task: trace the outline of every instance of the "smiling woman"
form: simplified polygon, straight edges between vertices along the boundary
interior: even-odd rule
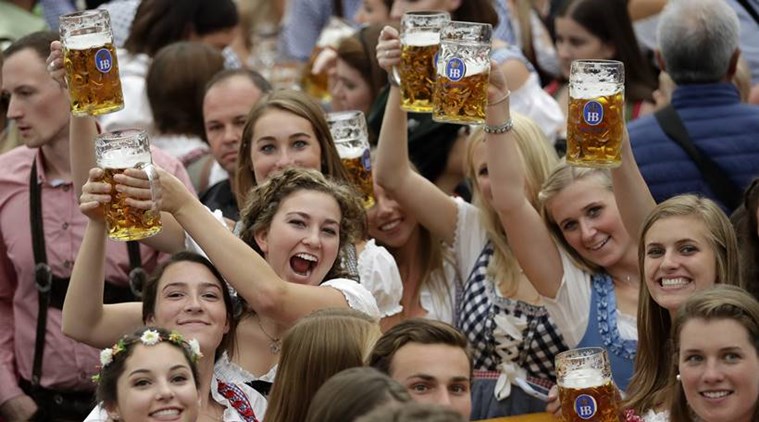
[[[691,422],[697,420],[705,422],[746,422],[759,420],[759,338],[759,302],[742,289],[732,286],[718,286],[712,289],[697,293],[690,297],[677,314],[673,324],[673,339],[675,354],[669,380],[672,390],[671,421]]]
[[[98,375],[97,397],[106,409],[111,420],[129,422],[145,421],[151,418],[187,422],[196,421],[199,410],[199,381],[195,363],[199,356],[198,351],[178,333],[154,328],[142,328],[132,334],[123,337],[114,345],[101,351],[101,369]]]

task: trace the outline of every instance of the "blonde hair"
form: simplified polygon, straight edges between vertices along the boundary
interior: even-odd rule
[[[668,360],[669,339],[672,323],[669,311],[657,304],[652,297],[646,283],[640,283],[638,318],[637,323],[639,336],[638,349],[635,360],[635,371],[627,390],[628,396],[625,407],[633,408],[639,415],[655,407],[665,401],[670,395],[666,377],[671,364]],[[716,283],[732,285],[740,285],[740,278],[738,252],[736,236],[728,218],[714,202],[709,199],[692,195],[678,195],[659,204],[651,212],[643,223],[638,248],[638,262],[641,280],[645,280],[646,235],[656,222],[674,217],[688,217],[696,219],[707,229],[707,241],[715,256],[716,262]]]
[[[283,341],[281,355],[276,379],[273,385],[264,419],[268,422],[300,422],[304,421],[311,402],[318,389],[332,376],[345,369],[364,365],[369,352],[381,334],[377,321],[362,312],[348,308],[321,309],[300,319],[287,333]]]
[[[591,177],[595,177],[605,189],[613,192],[611,178],[608,170],[596,168],[572,167],[562,160],[545,181],[538,195],[539,209],[545,223],[555,242],[566,251],[573,262],[578,268],[591,273],[595,273],[603,269],[600,266],[584,258],[566,241],[560,228],[548,208],[550,201],[564,189],[577,181]]]
[[[668,390],[673,392],[670,410],[670,420],[681,422],[692,422],[699,419],[693,417],[692,412],[688,405],[681,383],[677,381],[676,377],[679,372],[678,360],[682,329],[687,322],[694,319],[700,319],[708,321],[719,320],[731,320],[737,322],[747,331],[749,343],[753,346],[755,353],[759,354],[759,303],[751,294],[736,286],[718,285],[713,288],[693,294],[681,308],[678,312],[673,323],[672,332],[673,351],[669,371]],[[751,420],[755,421],[759,420],[759,406],[754,398],[755,407]]]
[[[486,141],[482,128],[478,128],[472,132],[469,138],[465,158],[465,169],[466,177],[471,180],[474,186],[473,193],[473,202],[478,208],[482,217],[482,222],[494,249],[493,256],[487,268],[488,277],[496,282],[502,292],[512,295],[516,293],[520,276],[520,267],[509,246],[507,237],[496,212],[489,203],[482,198],[477,180],[477,170],[474,161],[474,150]],[[523,165],[525,176],[525,193],[530,203],[536,208],[539,188],[558,161],[557,156],[541,129],[534,121],[527,117],[516,113],[511,113],[514,126],[512,130]]]

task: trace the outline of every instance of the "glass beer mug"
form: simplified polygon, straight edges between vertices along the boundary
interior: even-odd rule
[[[610,60],[574,60],[571,65],[569,84],[569,99],[567,129],[567,147],[566,160],[570,165],[588,167],[618,167],[621,163],[621,144],[624,121],[624,66],[622,62]]]
[[[401,61],[398,67],[401,90],[401,108],[407,111],[432,113],[433,108],[432,104],[436,67],[437,56],[440,46],[440,34],[442,27],[450,21],[450,13],[435,11],[425,12],[405,12],[402,18],[400,38],[402,47],[401,54]]]
[[[612,381],[610,365],[608,355],[605,349],[598,347],[572,349],[556,355],[556,362],[557,380],[562,416],[565,422],[619,422],[619,408],[617,390]]]
[[[343,164],[350,176],[353,183],[359,190],[362,197],[364,208],[368,209],[374,206],[375,202],[371,166],[370,145],[368,139],[367,125],[364,115],[361,111],[347,111],[327,113],[327,119],[336,148]]]
[[[488,24],[452,21],[443,28],[435,84],[433,104],[433,121],[462,124],[484,124],[490,68],[490,56],[492,33],[492,26]]]
[[[104,170],[104,182],[111,184],[111,202],[104,205],[104,213],[108,235],[111,239],[123,241],[137,240],[152,236],[160,232],[162,227],[159,211],[154,209],[148,210],[131,207],[126,202],[127,195],[116,191],[113,177],[129,168],[137,168],[145,170],[148,175],[151,185],[151,193],[156,197],[153,189],[155,170],[152,165],[148,135],[144,130],[129,129],[121,131],[103,133],[96,138],[95,145],[97,166]]]
[[[109,14],[104,10],[89,10],[60,16],[60,37],[63,48],[63,60],[70,97],[72,114],[77,116],[106,114],[123,109],[124,103]]]

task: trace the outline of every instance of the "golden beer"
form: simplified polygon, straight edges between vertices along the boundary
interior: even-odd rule
[[[367,148],[362,155],[351,158],[342,158],[341,160],[350,175],[352,183],[357,187],[362,195],[362,199],[364,208],[368,209],[374,206],[375,202],[373,184],[373,180],[371,172],[371,164],[369,151]]]
[[[487,103],[487,90],[490,73],[484,72],[465,77],[457,81],[452,80],[445,76],[438,75],[436,82],[433,115],[434,121],[464,124],[482,124],[485,120],[485,107]]]
[[[329,112],[326,117],[335,146],[342,163],[347,170],[353,183],[362,195],[363,204],[366,209],[371,208],[375,202],[371,169],[370,147],[366,122],[363,112],[359,111]]]
[[[116,183],[112,178],[117,174],[123,173],[127,168],[104,168],[105,175],[103,181],[111,185],[112,199],[110,203],[104,204],[104,212],[108,235],[111,239],[124,241],[137,240],[152,236],[161,231],[162,227],[159,212],[155,210],[146,210],[133,207],[126,204],[126,195],[115,190]]]
[[[569,81],[569,100],[567,120],[567,148],[566,161],[571,165],[589,167],[618,167],[621,163],[621,143],[624,121],[624,66],[622,62],[611,60],[574,60],[571,65]]]
[[[568,109],[567,134],[567,150],[566,159],[569,164],[592,167],[618,167],[621,163],[621,144],[624,121],[624,102],[622,92],[590,99],[580,99],[570,98]]]
[[[433,95],[435,80],[435,62],[439,47],[439,38],[438,34],[420,33],[409,39],[408,44],[402,46],[401,61],[399,67],[399,71],[401,78],[401,106],[403,110],[414,112],[433,112]]]
[[[617,397],[616,387],[609,381],[593,387],[577,388],[559,387],[559,395],[560,399],[562,416],[565,422],[584,422],[588,421],[599,422],[619,422],[619,407]],[[599,381],[603,382],[602,377]]]
[[[490,55],[492,36],[492,26],[488,24],[455,21],[451,21],[442,30],[439,57],[436,64],[436,79],[433,100],[433,121],[462,124],[484,124],[490,69]]]
[[[105,114],[123,109],[124,103],[116,53],[108,12],[104,10],[88,10],[60,16],[60,36],[63,48],[63,60],[70,97],[72,114],[77,116]]]
[[[330,100],[331,96],[329,88],[329,76],[326,69],[318,74],[313,74],[311,70],[318,55],[325,48],[316,46],[312,53],[307,64],[303,69],[301,84],[303,91],[319,101],[326,102]]]

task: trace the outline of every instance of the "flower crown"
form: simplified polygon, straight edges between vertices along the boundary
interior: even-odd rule
[[[110,347],[100,351],[100,372],[113,362],[114,358],[119,354],[126,351],[128,345],[139,342],[146,346],[153,346],[163,341],[167,341],[184,348],[189,352],[192,362],[195,363],[203,356],[198,342],[195,338],[186,341],[182,335],[176,331],[171,331],[168,335],[162,337],[160,333],[153,329],[146,329],[137,340],[131,340],[126,336],[122,337],[117,343]],[[94,382],[98,382],[100,378],[100,374],[96,374],[92,378]]]

